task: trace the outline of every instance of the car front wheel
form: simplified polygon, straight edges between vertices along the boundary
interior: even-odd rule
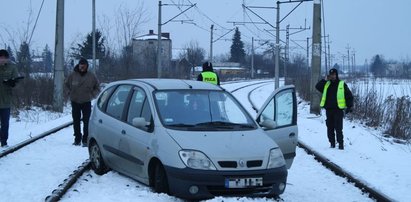
[[[89,152],[90,156],[91,166],[95,173],[99,175],[102,175],[108,172],[109,169],[105,164],[102,157],[99,147],[96,142],[92,142],[89,147]]]
[[[169,192],[168,182],[166,173],[162,165],[160,164],[161,163],[157,164],[155,168],[154,181],[154,189],[156,193],[164,193],[168,194]]]

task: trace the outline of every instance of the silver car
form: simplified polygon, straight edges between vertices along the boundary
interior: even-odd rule
[[[278,88],[267,100],[255,121],[232,95],[219,86],[197,81],[170,79],[136,79],[115,82],[108,84],[99,96],[92,112],[89,127],[89,151],[92,168],[97,174],[103,174],[112,169],[154,188],[154,192],[165,193],[187,199],[203,199],[228,195],[255,196],[277,196],[285,191],[287,176],[287,170],[291,165],[294,157],[297,141],[296,98],[294,86]]]

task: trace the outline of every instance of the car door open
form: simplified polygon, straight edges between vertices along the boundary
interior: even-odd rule
[[[291,167],[293,160],[296,154],[295,152],[298,141],[297,112],[297,105],[295,88],[292,84],[288,86],[284,86],[275,90],[266,101],[258,112],[257,117],[257,121],[267,134],[271,138],[279,145],[283,154],[287,164],[287,168]]]

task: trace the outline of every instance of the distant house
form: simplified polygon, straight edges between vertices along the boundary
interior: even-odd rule
[[[158,40],[158,36],[153,30],[149,30],[148,34],[137,37],[132,39],[133,55],[137,61],[142,71],[147,72],[155,71],[157,67],[156,63],[157,55]],[[169,33],[162,33],[161,41],[161,63],[162,71],[166,71],[170,70],[171,66],[172,50],[172,41]]]

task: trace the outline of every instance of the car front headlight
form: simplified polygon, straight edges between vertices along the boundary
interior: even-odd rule
[[[271,149],[270,152],[268,164],[267,169],[273,168],[277,168],[285,165],[286,163],[284,159],[283,155],[280,149],[281,148],[273,148],[275,149]]]
[[[211,161],[206,155],[199,151],[191,150],[180,150],[179,153],[181,159],[187,167],[195,169],[208,170],[216,170],[216,168]]]

